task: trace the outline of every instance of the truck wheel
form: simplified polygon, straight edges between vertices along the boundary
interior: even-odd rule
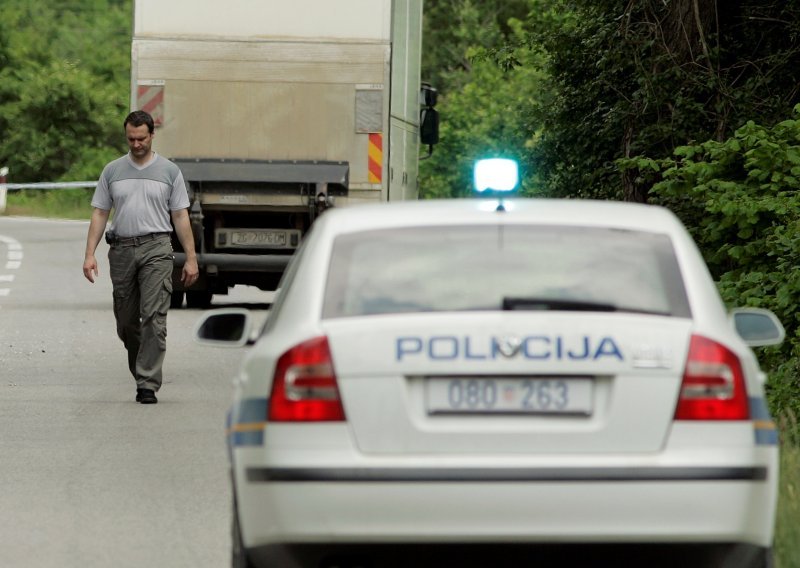
[[[177,309],[181,308],[183,303],[184,297],[184,291],[175,291],[171,293],[170,308],[173,309]]]
[[[187,308],[196,309],[205,309],[210,306],[213,293],[203,290],[186,290],[186,300]]]

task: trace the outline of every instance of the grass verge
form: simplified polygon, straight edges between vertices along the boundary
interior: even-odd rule
[[[788,419],[782,419],[782,431],[791,433],[782,439],[781,454],[781,469],[779,495],[776,523],[775,544],[776,568],[800,568],[800,438],[797,434],[797,422],[794,416],[790,413]]]
[[[91,216],[92,208],[90,204],[94,189],[72,188],[71,189],[51,190],[34,189],[9,191],[7,197],[6,215],[26,216],[51,218],[88,220]]]

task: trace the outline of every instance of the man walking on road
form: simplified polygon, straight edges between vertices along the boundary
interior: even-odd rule
[[[186,255],[181,278],[185,287],[191,286],[198,278],[198,268],[192,232],[188,214],[189,200],[183,177],[177,165],[151,150],[155,124],[152,117],[144,111],[134,111],[123,121],[130,153],[107,164],[100,177],[92,201],[93,210],[88,231],[83,272],[92,284],[99,273],[95,253],[113,208],[114,212],[113,224],[105,235],[110,247],[108,256],[113,292],[113,307],[118,334],[128,352],[128,365],[137,385],[136,401],[145,404],[157,403],[156,393],[162,385],[162,367],[166,349],[166,324],[172,289],[173,252],[170,237],[173,226]]]

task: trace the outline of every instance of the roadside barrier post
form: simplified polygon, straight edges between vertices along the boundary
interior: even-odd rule
[[[0,214],[4,213],[6,208],[7,191],[6,182],[6,177],[8,173],[8,167],[4,167],[0,169]]]

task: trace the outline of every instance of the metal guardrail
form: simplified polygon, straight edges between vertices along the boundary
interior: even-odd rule
[[[82,182],[48,182],[26,183],[0,183],[0,214],[5,212],[7,200],[7,192],[10,190],[35,189],[42,189],[51,190],[81,188],[96,188],[97,182],[80,181]]]
[[[216,266],[230,269],[250,271],[254,270],[272,272],[283,272],[291,258],[291,255],[260,255],[238,254],[208,254],[202,253],[197,255],[198,266]],[[88,188],[96,187],[97,182],[43,182],[39,183],[8,183],[0,184],[0,213],[4,213],[5,207],[6,190],[33,189],[55,189]],[[176,252],[173,256],[175,266],[181,267],[185,262],[185,253]]]
[[[60,189],[83,188],[91,188],[96,187],[97,183],[96,181],[92,182],[47,182],[25,183],[10,183],[0,184],[0,188],[4,188],[8,190],[33,189]]]

